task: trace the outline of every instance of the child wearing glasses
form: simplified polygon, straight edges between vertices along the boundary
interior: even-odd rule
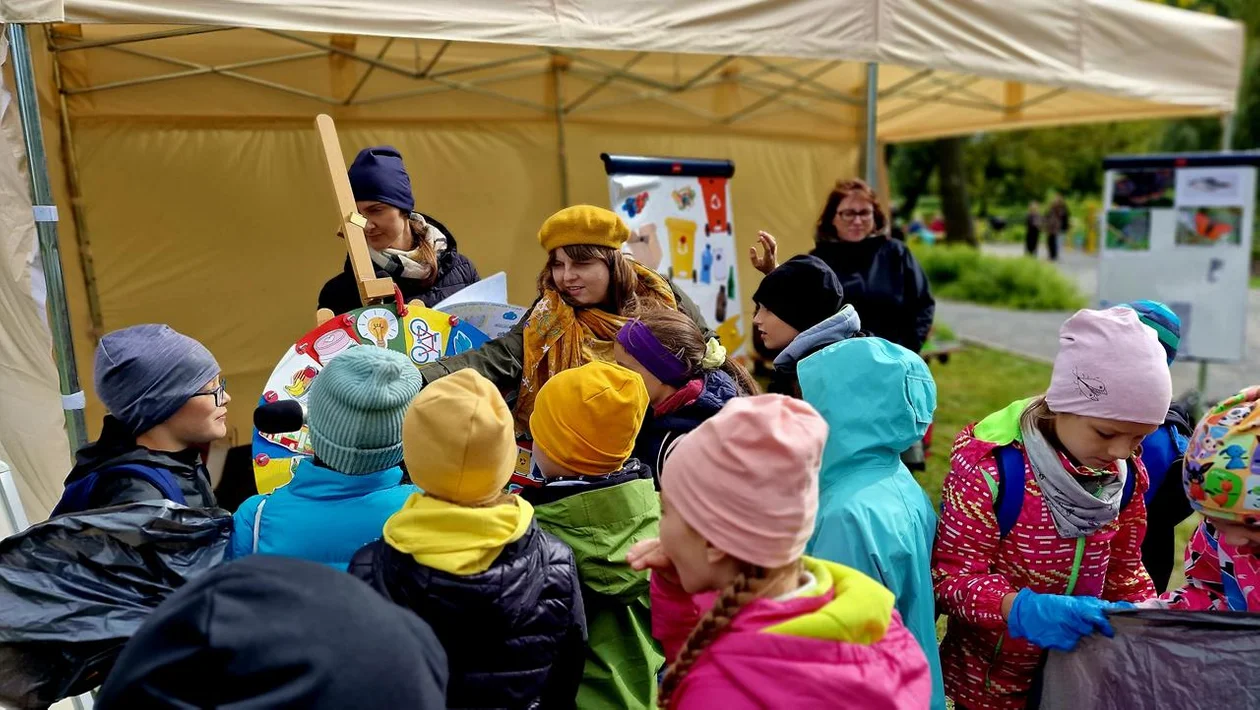
[[[66,480],[66,490],[52,515],[71,513],[141,501],[165,499],[192,507],[216,507],[216,501],[202,454],[208,444],[227,435],[226,406],[231,400],[216,359],[201,343],[164,325],[146,324],[115,331],[102,337],[95,354],[95,391],[108,410],[99,439],[76,453],[76,464]]]

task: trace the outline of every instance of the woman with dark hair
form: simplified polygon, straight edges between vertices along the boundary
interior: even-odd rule
[[[475,266],[457,250],[456,242],[448,229],[434,218],[415,211],[411,182],[399,152],[389,145],[361,150],[348,172],[357,210],[367,221],[364,231],[377,277],[392,279],[400,288],[405,301],[418,300],[430,307],[480,279]],[[318,308],[328,308],[338,315],[362,306],[355,276],[347,257],[343,271],[328,281],[319,293]]]
[[[620,251],[630,236],[630,230],[615,213],[599,207],[580,205],[560,210],[545,221],[537,235],[549,258],[538,278],[539,295],[532,308],[512,330],[477,349],[421,367],[420,372],[427,383],[461,369],[474,368],[498,388],[514,411],[518,436],[528,434],[528,424],[538,390],[553,374],[597,360],[613,362],[615,338],[630,314],[642,309],[665,308],[684,312],[705,334],[705,339],[712,337],[694,303],[658,274]]]
[[[817,223],[814,249],[809,253],[822,260],[833,270],[841,282],[845,301],[856,308],[865,331],[917,352],[921,350],[931,328],[934,316],[935,304],[924,272],[904,243],[888,238],[886,231],[888,221],[876,195],[865,182],[854,179],[838,181],[828,198]],[[758,237],[765,253],[758,254],[756,247],[749,249],[753,266],[767,275],[777,267],[777,242],[772,235],[762,231]]]

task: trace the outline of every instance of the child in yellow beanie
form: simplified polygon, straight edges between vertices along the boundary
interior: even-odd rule
[[[447,701],[450,708],[572,708],[585,663],[585,619],[573,551],[535,524],[531,503],[502,493],[515,467],[517,453],[512,416],[498,390],[483,376],[468,368],[428,385],[411,403],[403,419],[403,453],[411,479],[424,492],[411,495],[404,507],[385,523],[382,539],[359,550],[348,569],[394,603],[410,609],[430,624],[447,651],[450,673]]]
[[[571,546],[576,556],[589,633],[584,677],[578,695],[578,707],[589,709],[655,708],[656,680],[665,659],[651,634],[650,591],[647,571],[633,571],[625,559],[629,548],[636,542],[657,537],[661,511],[650,468],[630,458],[650,400],[642,376],[618,365],[597,361],[555,374],[540,390],[529,424],[534,438],[534,459],[547,484],[540,488],[527,489],[521,494],[534,506],[540,526]]]

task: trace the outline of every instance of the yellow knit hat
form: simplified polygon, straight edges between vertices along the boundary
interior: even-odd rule
[[[540,243],[548,253],[560,247],[576,245],[593,245],[606,247],[619,250],[630,238],[630,231],[626,224],[614,213],[606,209],[589,205],[577,205],[557,211],[543,223],[538,235]]]
[[[555,463],[577,474],[603,475],[619,471],[631,455],[649,403],[649,396],[641,375],[615,364],[596,361],[553,375],[539,390],[530,422],[534,443]]]
[[[464,369],[437,380],[423,388],[407,409],[402,426],[404,458],[411,480],[424,491],[449,502],[469,506],[480,506],[491,502],[504,490],[514,469],[518,451],[514,435],[513,418],[499,391],[482,375],[471,369]]]

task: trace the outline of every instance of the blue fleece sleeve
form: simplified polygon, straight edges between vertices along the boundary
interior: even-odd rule
[[[252,554],[253,550],[254,520],[257,509],[263,499],[263,495],[256,495],[249,498],[240,505],[233,517],[233,529],[228,554],[229,559],[238,559]]]

